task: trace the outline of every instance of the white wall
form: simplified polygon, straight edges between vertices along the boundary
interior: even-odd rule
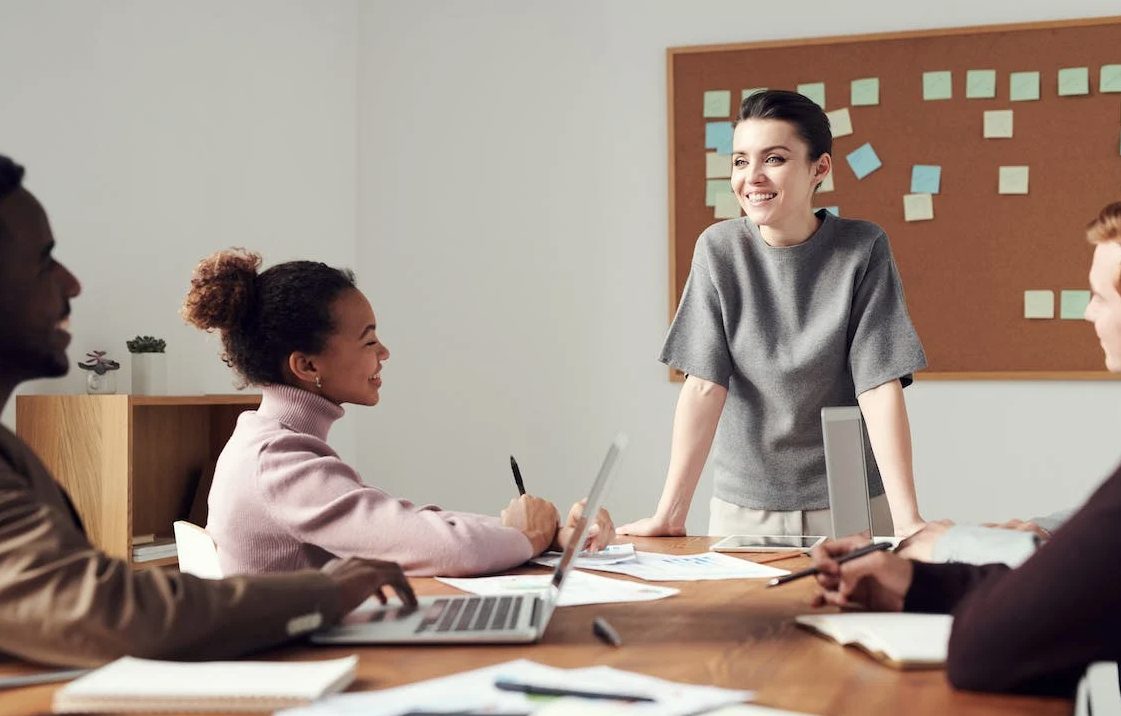
[[[171,391],[231,392],[232,376],[218,358],[219,343],[185,324],[177,314],[194,264],[209,252],[236,244],[261,251],[267,263],[312,256],[336,264],[353,264],[355,253],[357,152],[357,4],[352,0],[328,3],[258,0],[181,2],[1,0],[0,17],[0,151],[28,167],[26,185],[47,207],[58,243],[58,256],[81,278],[84,293],[73,303],[71,358],[76,361],[89,349],[106,348],[122,363],[120,390],[126,391],[131,375],[123,341],[141,332],[167,338]],[[22,392],[83,392],[85,373],[74,369],[66,379],[25,384]],[[353,451],[353,429],[341,425],[335,437],[344,453]],[[13,400],[3,418],[14,425]]]
[[[610,502],[618,522],[652,511],[664,479],[676,389],[656,359],[667,325],[667,220],[665,48],[671,46],[1105,15],[1117,11],[1113,1],[987,3],[813,2],[762,4],[738,0],[695,2],[632,0],[558,3],[542,1],[412,1],[361,5],[359,275],[379,314],[379,332],[394,353],[384,372],[383,404],[360,418],[359,462],[362,473],[391,492],[492,513],[514,493],[505,456],[516,453],[532,490],[565,503],[583,493],[613,432],[624,429],[632,439]],[[1121,415],[1121,385],[1099,383],[920,383],[908,390],[920,500],[926,516],[976,520],[1038,514],[1082,500],[1121,455],[1116,429]],[[710,487],[706,477],[688,523],[692,532],[704,532]]]
[[[1013,5],[947,2],[936,7],[890,2],[776,4],[623,0],[559,3],[530,0],[451,2],[108,1],[0,0],[0,149],[29,166],[28,185],[49,207],[63,260],[83,279],[84,293],[75,303],[73,357],[99,346],[124,357],[123,340],[139,332],[168,337],[174,390],[224,392],[231,387],[214,342],[182,324],[176,312],[196,260],[217,248],[239,244],[261,250],[269,263],[298,257],[354,265],[379,314],[380,331],[394,354],[385,371],[382,406],[352,410],[332,439],[371,481],[403,496],[492,513],[513,494],[506,455],[516,453],[532,490],[566,503],[583,492],[613,432],[624,429],[632,437],[611,502],[617,519],[631,519],[652,509],[664,477],[676,389],[655,359],[667,325],[665,47],[679,45],[1100,15],[1115,12],[1115,2],[1079,0],[1058,8],[1038,0]],[[926,516],[982,519],[1041,513],[1079,500],[1115,461],[1121,385],[1090,383],[920,383],[908,390],[920,494]],[[76,371],[64,380],[25,385],[26,391],[81,391],[83,375]],[[707,480],[690,521],[691,531],[705,530]]]

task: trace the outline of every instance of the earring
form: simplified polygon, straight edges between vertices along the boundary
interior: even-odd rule
[[[317,388],[321,389],[322,385],[320,376],[317,375],[315,379],[315,384]]]

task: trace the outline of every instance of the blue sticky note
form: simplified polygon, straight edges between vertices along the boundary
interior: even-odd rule
[[[732,145],[733,127],[731,122],[707,122],[705,126],[705,148],[714,149],[720,154],[730,155],[732,152]]]
[[[911,194],[939,194],[940,186],[941,167],[937,165],[913,165],[911,180]]]
[[[946,100],[952,98],[952,73],[948,71],[923,72],[923,99],[928,101],[933,100]]]
[[[865,143],[854,151],[848,154],[846,158],[852,170],[858,179],[862,179],[882,166],[881,162],[870,143]]]
[[[831,214],[836,217],[840,216],[838,206],[826,206],[815,209],[815,212],[819,210],[823,209]]]
[[[1090,291],[1082,290],[1062,290],[1060,296],[1060,319],[1077,320],[1082,319],[1091,298]]]

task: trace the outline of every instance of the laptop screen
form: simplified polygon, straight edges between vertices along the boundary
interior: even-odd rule
[[[565,547],[552,576],[551,584],[554,594],[559,592],[564,580],[582,547],[600,506],[605,489],[620,454],[626,447],[628,440],[625,435],[619,434],[615,438],[608,450],[595,481],[587,498],[582,516],[578,522],[573,537]]]

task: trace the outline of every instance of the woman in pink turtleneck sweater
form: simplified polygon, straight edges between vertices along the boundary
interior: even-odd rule
[[[548,548],[564,545],[581,513],[579,503],[572,508],[564,527],[558,529],[558,512],[551,502],[527,495],[511,501],[499,518],[416,506],[369,485],[326,443],[330,426],[344,414],[341,404],[375,405],[379,398],[382,364],[390,354],[377,337],[374,312],[350,273],[313,262],[288,262],[258,273],[261,257],[245,251],[232,250],[215,253],[197,266],[184,307],[185,318],[200,329],[221,331],[225,361],[264,392],[259,410],[241,414],[234,432],[218,459],[209,499],[207,530],[216,542],[222,569],[227,575],[318,568],[335,558],[354,556],[396,561],[411,575],[471,575],[501,571],[524,562]],[[595,528],[595,546],[602,547],[614,536],[609,515],[601,509]]]

